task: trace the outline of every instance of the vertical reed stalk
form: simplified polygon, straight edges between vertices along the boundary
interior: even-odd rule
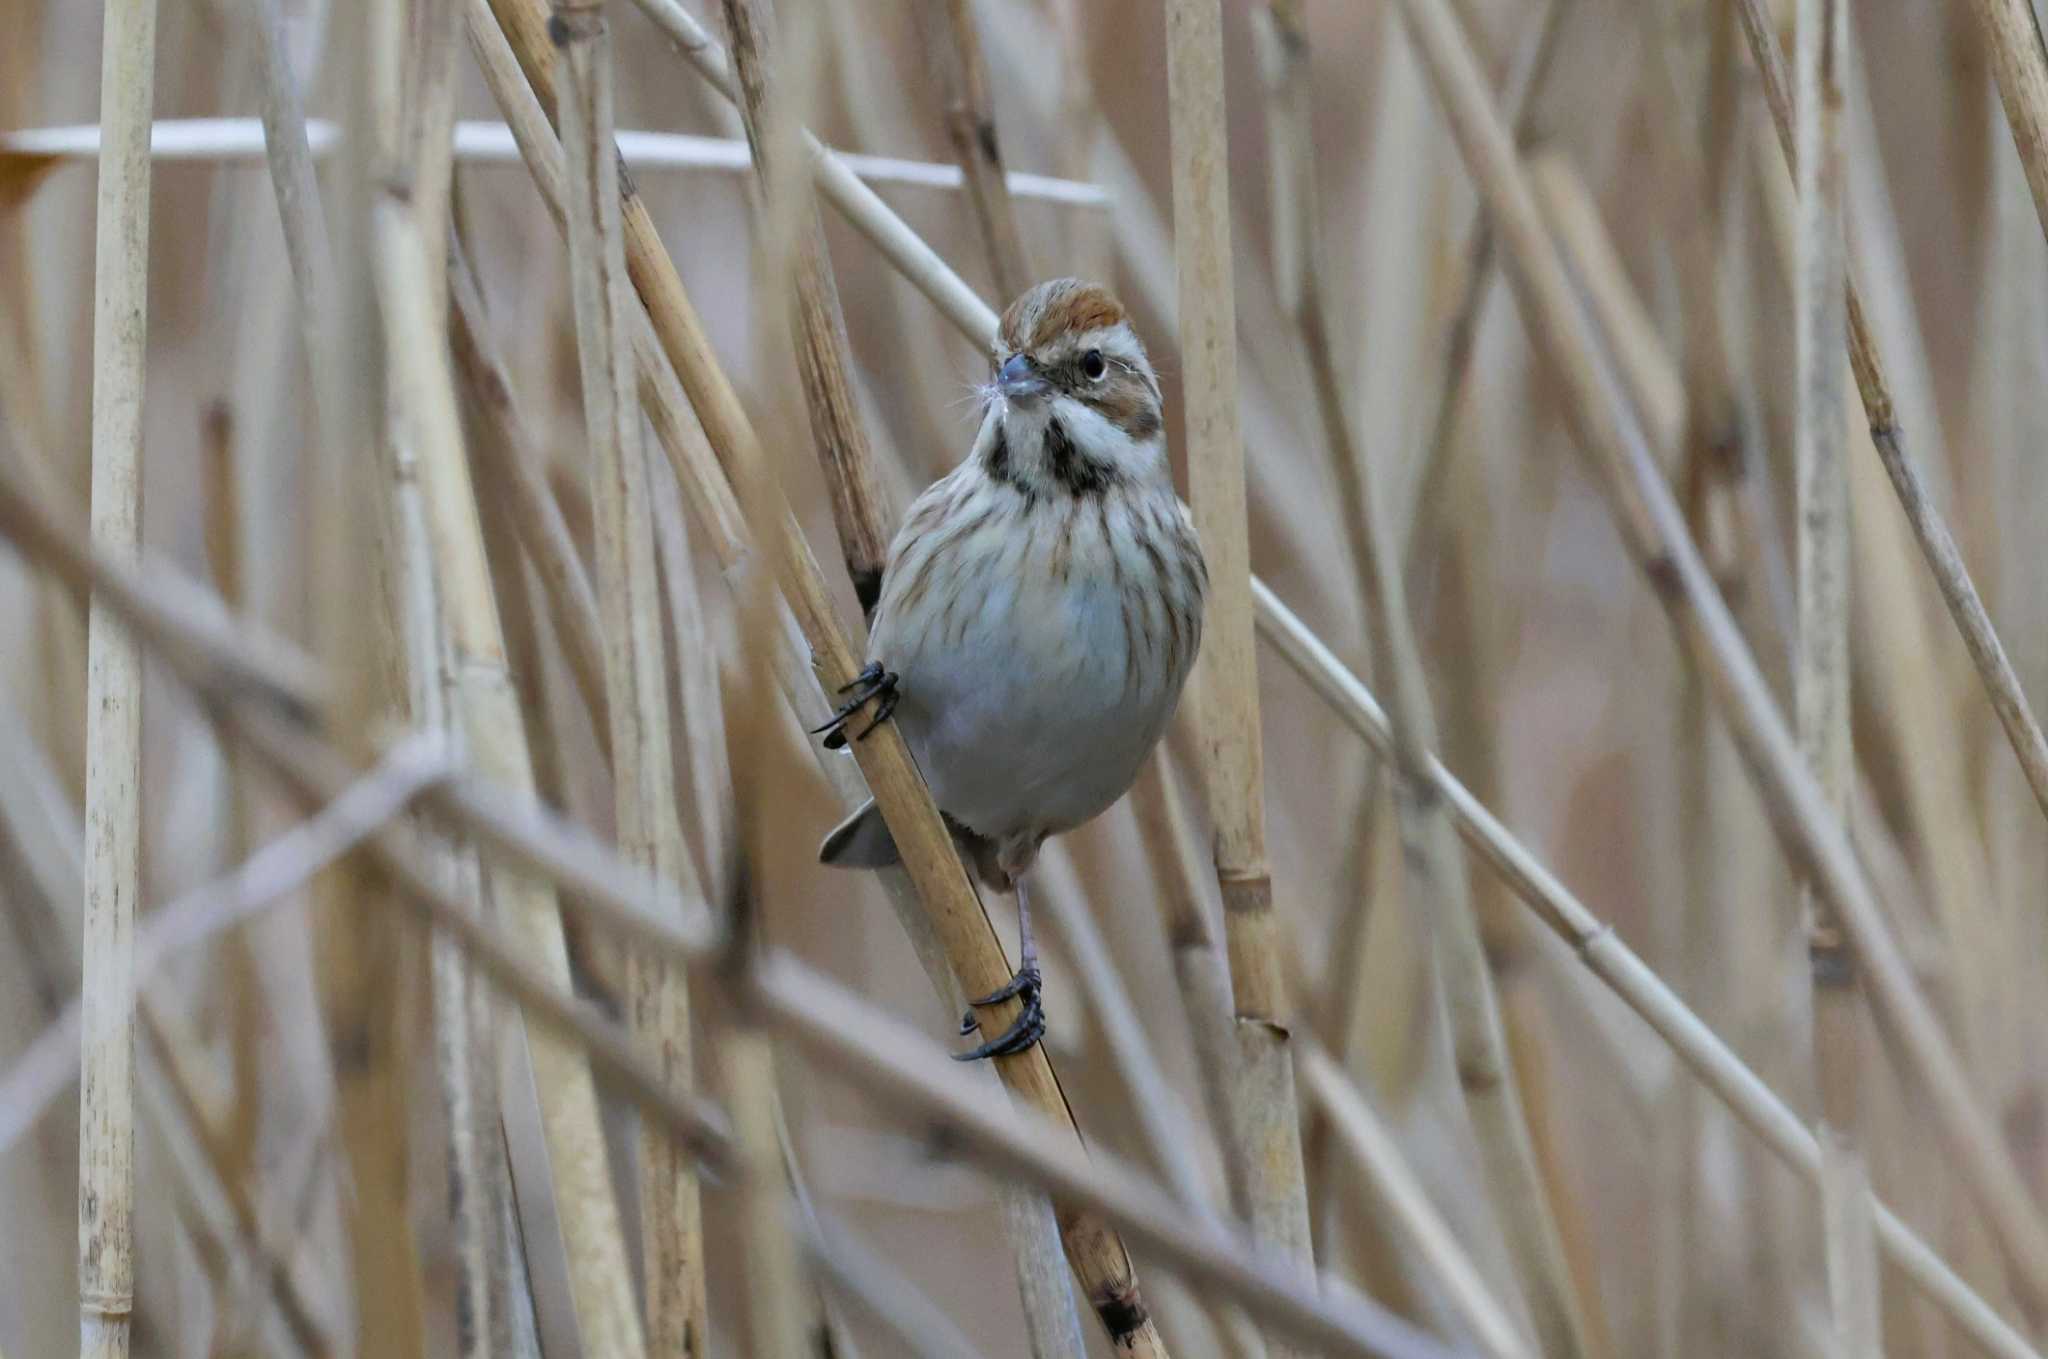
[[[1254,1234],[1262,1244],[1304,1270],[1313,1266],[1288,1024],[1266,847],[1257,676],[1254,662],[1245,476],[1238,416],[1237,359],[1222,72],[1222,20],[1219,0],[1170,0],[1167,10],[1168,83],[1179,305],[1190,497],[1209,570],[1211,596],[1202,657],[1207,708],[1203,720],[1216,871],[1224,906],[1238,1052],[1232,1074],[1230,1138]]]
[[[129,1352],[134,1296],[134,1025],[130,999],[134,921],[141,875],[142,679],[139,646],[125,622],[94,597],[88,623],[83,934],[83,998],[79,1144],[78,1279],[81,1359],[125,1359]],[[94,283],[91,483],[91,538],[97,549],[123,561],[135,558],[140,541],[151,174],[149,144],[154,85],[156,0],[111,0],[106,9],[102,51],[100,117],[104,140],[98,187]]]
[[[1798,616],[1793,665],[1795,722],[1801,750],[1837,816],[1846,815],[1854,763],[1849,724],[1849,485],[1844,455],[1843,366],[1837,352],[1845,339],[1842,115],[1847,5],[1840,0],[1800,0],[1797,13],[1798,273],[1796,329],[1797,423],[1796,457]],[[1879,1354],[1877,1265],[1869,1218],[1868,1177],[1860,1149],[1865,1017],[1853,953],[1831,906],[1802,883],[1812,991],[1812,1055],[1820,1098],[1821,1191],[1827,1283],[1837,1347],[1843,1359],[1873,1359]]]
[[[616,803],[616,835],[623,856],[671,881],[685,881],[675,795],[658,581],[629,326],[633,301],[626,270],[618,159],[613,142],[613,68],[610,36],[601,0],[557,0],[548,33],[557,46],[572,282],[597,541],[596,587],[603,626]],[[652,1122],[643,1122],[639,1146],[642,1258],[649,1349],[659,1355],[701,1356],[708,1344],[700,1186],[683,1147]],[[694,1087],[688,987],[681,970],[636,952],[629,963],[629,1001],[635,1034],[659,1056],[663,1078],[682,1092]]]
[[[1450,822],[1427,777],[1427,761],[1438,740],[1428,682],[1407,604],[1400,561],[1368,456],[1353,435],[1332,346],[1312,185],[1315,172],[1306,111],[1306,36],[1274,11],[1269,15],[1279,34],[1269,44],[1284,53],[1272,91],[1276,161],[1292,161],[1292,201],[1275,204],[1276,219],[1291,219],[1293,278],[1297,320],[1307,355],[1325,443],[1346,495],[1354,553],[1363,582],[1375,658],[1384,671],[1395,742],[1395,807],[1400,824],[1407,899],[1431,929],[1459,1084],[1477,1136],[1490,1196],[1533,1315],[1540,1351],[1557,1357],[1587,1354],[1586,1324],[1531,1140],[1463,858]]]
[[[1457,138],[1514,261],[1513,278],[1526,322],[1570,389],[1573,414],[1618,528],[1688,651],[1701,666],[1788,853],[1805,866],[1840,917],[1865,967],[1871,993],[1918,1079],[1924,1082],[1945,1132],[2031,1298],[2048,1298],[2048,1235],[2008,1150],[1970,1087],[1951,1044],[1918,986],[1881,913],[1865,871],[1802,758],[1753,657],[1708,575],[1631,405],[1624,399],[1543,227],[1529,187],[1456,20],[1434,0],[1402,0],[1402,13],[1441,95]]]

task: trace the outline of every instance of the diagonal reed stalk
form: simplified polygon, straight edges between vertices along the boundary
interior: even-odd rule
[[[91,600],[87,643],[82,1056],[79,1134],[78,1285],[81,1359],[125,1359],[129,1352],[134,1295],[134,1025],[126,997],[133,968],[134,915],[141,885],[142,678],[139,646],[123,622],[96,597]],[[98,550],[132,559],[140,540],[151,172],[147,146],[154,94],[156,0],[115,0],[107,6],[102,45],[100,119],[109,146],[99,176],[93,298],[91,537]]]
[[[1484,1176],[1533,1318],[1539,1351],[1559,1357],[1587,1354],[1587,1328],[1533,1146],[1464,863],[1450,822],[1426,775],[1426,759],[1438,740],[1428,681],[1407,603],[1400,558],[1370,457],[1354,435],[1332,344],[1313,186],[1315,168],[1306,115],[1307,81],[1306,36],[1277,12],[1270,14],[1283,72],[1270,88],[1277,162],[1290,161],[1296,169],[1275,187],[1292,195],[1274,205],[1279,234],[1291,238],[1292,291],[1326,447],[1345,497],[1376,662],[1382,669],[1395,738],[1395,805],[1401,828],[1405,895],[1431,931],[1458,1081],[1479,1145]]]
[[[642,397],[692,507],[729,575],[746,560],[740,500],[760,500],[744,518],[766,526],[764,549],[797,628],[811,651],[812,682],[799,681],[793,652],[786,647],[776,667],[796,712],[853,678],[858,655],[838,619],[820,571],[767,470],[764,453],[639,198],[628,190],[623,201],[628,266],[645,306],[653,340],[643,347]],[[911,938],[934,938],[960,989],[972,995],[997,989],[1011,969],[900,736],[886,726],[855,749],[860,769],[902,852],[907,876],[926,908]],[[544,17],[526,0],[470,0],[470,37],[509,121],[519,130],[537,188],[554,204],[563,201],[559,156],[522,112],[552,104],[555,90]],[[1136,1354],[1164,1354],[1122,1242],[1091,1212],[1063,1213],[1059,1225],[1070,1263],[1112,1340]],[[1020,1100],[1072,1129],[1073,1118],[1043,1047],[997,1063],[998,1074]],[[672,364],[703,428],[697,438],[673,381],[663,382],[657,355]],[[987,1015],[999,1027],[1015,1019],[1015,1001]],[[522,72],[531,92],[514,89]],[[708,455],[716,448],[725,470]]]
[[[2044,44],[2037,14],[2025,0],[1971,0],[1970,7],[1976,16],[1990,54],[1992,70],[2013,139],[2044,235],[2048,235],[2048,50]]]
[[[1251,599],[1244,456],[1238,421],[1237,344],[1230,238],[1222,65],[1222,21],[1219,0],[1170,0],[1167,9],[1168,84],[1176,249],[1190,498],[1208,567],[1210,599],[1202,653],[1205,710],[1201,715],[1216,874],[1222,897],[1238,1049],[1231,1073],[1229,1142],[1243,1209],[1260,1244],[1298,1269],[1313,1268],[1290,1039],[1265,838],[1262,758]]]
[[[1004,169],[990,93],[988,72],[969,0],[918,0],[919,16],[925,28],[925,43],[943,98],[947,132],[964,180],[998,297],[1014,298],[1022,294],[1034,281]]]
[[[632,293],[627,276],[618,159],[613,142],[613,68],[610,33],[601,3],[556,1],[548,28],[557,56],[570,264],[596,535],[596,589],[601,617],[614,775],[616,837],[622,856],[669,880],[687,881],[676,805],[663,641],[649,494],[631,349]],[[663,1129],[644,1123],[637,1150],[647,1347],[655,1354],[697,1356],[709,1345],[700,1187],[683,1149]],[[637,953],[629,956],[628,990],[634,1033],[658,1058],[663,1081],[686,1093],[694,1084],[689,990],[682,971]]]
[[[1798,615],[1793,658],[1794,706],[1799,745],[1835,814],[1846,819],[1854,763],[1849,724],[1849,502],[1840,347],[1844,340],[1844,285],[1842,94],[1847,32],[1846,5],[1838,0],[1801,0],[1798,9],[1798,303],[1796,319],[1797,434],[1795,455]],[[1833,910],[1804,883],[1801,893],[1811,980],[1811,1053],[1820,1100],[1821,1187],[1825,1274],[1837,1352],[1844,1359],[1874,1359],[1880,1353],[1878,1271],[1869,1212],[1868,1173],[1861,1153],[1866,1013],[1856,976],[1856,961]]]
[[[1745,642],[1715,588],[1653,455],[1633,405],[1625,399],[1550,241],[1510,141],[1456,20],[1436,0],[1402,0],[1402,12],[1509,254],[1523,318],[1571,393],[1571,411],[1618,528],[1692,659],[1701,667],[1788,854],[1808,871],[1821,895],[1838,914],[1866,970],[1871,996],[1916,1078],[1925,1085],[1940,1125],[2013,1264],[2023,1297],[2048,1300],[2048,1234],[2008,1150],[1966,1081],[1953,1049],[1890,933],[1863,867],[1800,753]]]

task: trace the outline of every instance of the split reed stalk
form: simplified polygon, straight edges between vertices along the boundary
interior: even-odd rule
[[[129,1352],[134,1303],[134,1025],[128,998],[133,970],[134,919],[141,883],[142,674],[139,646],[125,622],[94,595],[88,619],[83,934],[83,998],[79,1141],[78,1285],[81,1359],[125,1359]],[[147,151],[154,93],[156,0],[114,0],[107,6],[102,44],[100,118],[109,149],[100,166],[94,270],[91,456],[91,538],[99,552],[134,560],[140,541],[151,170]]]
[[[717,536],[713,546],[730,575],[746,557],[733,483],[751,507],[745,518],[762,527],[767,560],[779,579],[785,602],[810,650],[814,683],[831,694],[858,670],[857,652],[837,616],[821,572],[768,471],[766,457],[639,198],[628,190],[624,204],[628,261],[654,333],[703,426],[704,439],[692,440],[678,394],[657,381],[641,388],[658,432],[673,427],[662,439],[691,505]],[[887,724],[854,748],[860,770],[891,829],[930,926],[961,990],[970,995],[992,991],[1008,980],[1011,969],[900,735]],[[1069,1262],[1112,1341],[1138,1356],[1165,1354],[1122,1242],[1091,1212],[1067,1212],[1059,1220]],[[497,78],[493,91],[512,122],[522,107],[494,53],[509,47],[541,107],[552,103],[554,85],[547,57],[545,25],[531,0],[490,0],[497,22],[481,0],[470,0],[471,40]],[[1041,1046],[995,1063],[999,1075],[1019,1100],[1072,1129],[1073,1117],[1049,1060]],[[538,188],[559,201],[560,176],[537,129],[529,129],[524,149]],[[987,1010],[983,1018],[1000,1028],[1014,1020],[1020,1006],[1014,1001]],[[793,705],[805,701],[797,692],[792,658],[777,663]],[[994,317],[974,299],[992,335]],[[719,459],[697,456],[706,440]]]
[[[570,263],[596,534],[596,590],[602,620],[616,806],[616,834],[622,857],[675,882],[686,872],[677,817],[658,583],[629,324],[633,303],[626,271],[618,160],[613,140],[613,66],[609,30],[601,2],[557,0],[548,30],[557,47]],[[700,1188],[684,1150],[661,1128],[644,1122],[638,1146],[643,1275],[648,1349],[660,1355],[701,1356],[709,1343]],[[680,969],[636,953],[629,956],[629,1002],[635,1035],[657,1054],[663,1081],[686,1093],[694,1086],[689,989]]]
[[[1801,751],[1835,814],[1845,820],[1854,764],[1849,722],[1849,493],[1843,419],[1844,276],[1842,104],[1847,22],[1843,0],[1799,0],[1797,23],[1799,225],[1796,333],[1797,426],[1796,455],[1798,618],[1793,655],[1795,720]],[[1801,894],[1811,981],[1811,1053],[1820,1100],[1821,1197],[1826,1279],[1837,1351],[1845,1359],[1874,1359],[1880,1353],[1878,1271],[1869,1217],[1868,1173],[1861,1154],[1866,1019],[1852,951],[1829,904],[1802,882]]]
[[[1402,0],[1402,11],[1514,266],[1511,275],[1529,328],[1571,392],[1570,409],[1620,532],[1690,655],[1706,676],[1788,854],[1804,868],[1841,919],[1867,972],[1870,993],[1917,1079],[1924,1083],[1941,1126],[2015,1267],[2025,1297],[2048,1299],[2048,1237],[2010,1154],[1966,1080],[1955,1052],[1902,957],[1848,838],[1802,758],[1752,655],[1709,576],[1631,405],[1624,397],[1543,226],[1510,141],[1456,20],[1438,0]]]
[[[1331,338],[1313,186],[1315,170],[1306,103],[1308,84],[1306,37],[1271,6],[1272,45],[1282,53],[1277,78],[1269,78],[1275,161],[1296,166],[1281,186],[1294,196],[1274,204],[1277,235],[1292,238],[1295,313],[1311,375],[1325,446],[1345,494],[1352,545],[1363,586],[1374,656],[1383,673],[1395,738],[1395,808],[1401,826],[1405,896],[1432,936],[1458,1081],[1478,1142],[1486,1183],[1533,1317],[1539,1351],[1557,1357],[1587,1355],[1586,1323],[1531,1139],[1461,849],[1426,773],[1426,761],[1438,739],[1427,677],[1408,607],[1399,555],[1367,449],[1354,436]]]
[[[2029,704],[2014,667],[1983,604],[1955,540],[1917,463],[1908,455],[1896,416],[1887,365],[1866,317],[1852,223],[1846,273],[1846,346],[1874,445],[1925,560],[2042,814],[2048,817],[2048,741]],[[1796,171],[1798,153],[1794,139],[1792,98],[1775,30],[1761,0],[1736,0],[1737,12],[1788,167]],[[2038,154],[2027,160],[2027,144],[2021,146],[2031,183],[2043,164]],[[2010,8],[2003,0],[1996,0],[1997,8]]]
[[[1210,597],[1202,656],[1206,705],[1202,727],[1217,878],[1222,897],[1236,1023],[1237,1059],[1231,1074],[1231,1125],[1227,1130],[1245,1213],[1259,1242],[1298,1269],[1313,1268],[1289,1029],[1265,840],[1262,758],[1252,616],[1244,457],[1238,422],[1237,353],[1222,72],[1222,20],[1219,0],[1170,0],[1167,9],[1168,86],[1181,347],[1191,502],[1208,567]]]

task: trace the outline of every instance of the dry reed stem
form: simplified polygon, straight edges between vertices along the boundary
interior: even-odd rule
[[[1507,245],[1526,322],[1572,392],[1571,410],[1621,533],[1692,658],[1700,664],[1788,853],[1804,867],[1841,918],[1866,967],[1873,1000],[1929,1094],[1946,1136],[2032,1297],[2048,1298],[2048,1238],[2010,1155],[1969,1086],[1956,1055],[1893,940],[1859,860],[1803,760],[1741,635],[1714,587],[1632,409],[1621,393],[1551,243],[1462,33],[1446,10],[1429,0],[1403,0],[1402,12],[1446,107],[1455,134]]]
[[[596,584],[604,635],[616,807],[616,836],[622,857],[672,881],[686,881],[676,806],[658,581],[629,326],[633,302],[627,277],[618,162],[613,143],[613,69],[609,29],[600,4],[556,2],[548,31],[557,49],[570,263],[596,534]],[[697,1356],[709,1345],[701,1192],[683,1148],[652,1123],[643,1123],[637,1150],[647,1344],[652,1354]],[[689,989],[680,969],[636,953],[629,955],[628,988],[633,1032],[659,1056],[662,1079],[685,1093],[694,1087]]]
[[[1251,601],[1244,459],[1237,414],[1237,344],[1230,247],[1227,150],[1224,132],[1221,12],[1219,0],[1171,0],[1167,9],[1168,84],[1180,325],[1190,497],[1209,570],[1211,595],[1202,653],[1205,698],[1202,731],[1217,878],[1223,901],[1238,1050],[1231,1076],[1229,1136],[1247,1216],[1258,1240],[1297,1267],[1313,1267],[1291,1054],[1265,840],[1262,763]]]
[[[1800,747],[1835,815],[1846,818],[1854,762],[1849,723],[1849,483],[1845,463],[1841,347],[1845,339],[1842,110],[1847,21],[1843,0],[1800,0],[1798,11],[1797,111],[1799,218],[1795,331],[1797,412],[1795,467],[1798,622],[1793,643],[1794,712]],[[1802,881],[1801,893],[1811,980],[1811,1054],[1820,1100],[1821,1197],[1826,1279],[1837,1353],[1845,1359],[1873,1359],[1880,1353],[1878,1267],[1869,1222],[1868,1174],[1860,1150],[1866,1042],[1855,960],[1832,909]]]
[[[1553,933],[1576,952],[1584,964],[1663,1039],[1686,1065],[1787,1165],[1817,1187],[1821,1155],[1812,1133],[1797,1115],[1608,926],[1583,905],[1534,855],[1433,756],[1429,775],[1468,846],[1481,856]],[[1890,1260],[1955,1321],[1986,1353],[2019,1359],[2036,1351],[1880,1201],[1872,1200],[1879,1242]],[[1286,606],[1262,587],[1255,587],[1257,602],[1275,645],[1301,676],[1385,759],[1394,756],[1393,734],[1388,719],[1372,695]]]
[[[765,200],[767,235],[776,240],[772,268],[778,291],[787,290],[800,379],[845,565],[864,616],[878,602],[891,534],[890,511],[883,498],[875,460],[850,383],[845,323],[814,200],[795,165],[794,126],[778,126],[796,115],[777,78],[774,15],[764,0],[723,0],[732,62],[742,97],[740,108]],[[796,78],[801,85],[812,73],[799,70]]]
[[[79,1141],[78,1281],[81,1359],[124,1359],[129,1352],[134,1296],[134,1029],[126,998],[133,971],[133,935],[141,869],[142,682],[139,646],[126,624],[95,594],[88,623],[83,932],[83,998]],[[134,560],[140,540],[150,205],[148,131],[153,103],[156,0],[116,0],[107,7],[102,47],[100,118],[110,143],[98,182],[93,300],[91,538],[98,551]]]
[[[1539,1351],[1559,1357],[1587,1354],[1586,1324],[1531,1140],[1461,850],[1426,774],[1426,760],[1437,739],[1426,673],[1408,607],[1399,556],[1366,449],[1357,442],[1344,407],[1344,382],[1337,370],[1323,297],[1323,268],[1312,186],[1315,170],[1305,103],[1308,70],[1305,32],[1288,27],[1278,6],[1268,6],[1281,71],[1270,79],[1272,135],[1287,144],[1275,148],[1274,159],[1294,162],[1292,202],[1275,202],[1276,234],[1293,237],[1295,305],[1328,454],[1344,488],[1355,560],[1362,579],[1374,657],[1383,670],[1395,738],[1395,802],[1404,850],[1404,895],[1432,934],[1460,1090],[1470,1114],[1490,1195],[1533,1318]]]
[[[1886,1213],[1878,1218],[1880,1241],[1922,1287],[1936,1297],[1978,1342],[1998,1354],[2028,1353],[2024,1342],[1922,1244]],[[994,331],[995,314],[970,295],[965,304],[959,299],[964,287],[955,275],[934,277],[927,266],[937,259],[903,222],[885,209],[882,214],[858,217],[849,210],[849,218],[922,290],[926,292],[954,324],[979,343],[985,343]],[[1290,637],[1289,628],[1300,629],[1297,621],[1268,593],[1259,600],[1259,619],[1276,641],[1300,655],[1304,639],[1321,654],[1300,663],[1317,691],[1335,704],[1346,683],[1354,684],[1339,662],[1308,633]],[[722,52],[688,16],[676,10],[672,0],[640,0],[714,84],[729,87],[729,75],[724,70]],[[1837,872],[1844,871],[1845,849],[1834,837],[1823,837],[1834,841],[1826,847]],[[1780,721],[1768,725],[1775,729],[1773,746],[1782,751],[1790,746]],[[1742,687],[1752,704],[1758,695],[1752,666]],[[1866,379],[1874,369],[1858,367],[1859,386],[1868,398],[1872,390]],[[846,205],[831,193],[829,176],[822,181],[828,197],[844,209]],[[1895,431],[1888,424],[1884,427],[1892,448],[1897,450]],[[1531,214],[1524,212],[1517,217],[1526,234]],[[1857,309],[1849,310],[1852,335],[1857,325]],[[1467,98],[1478,89],[1475,79],[1467,82]],[[1469,69],[1469,55],[1456,46],[1450,49],[1462,56]],[[1717,609],[1708,616],[1725,622],[1725,613]],[[1910,518],[1915,516],[1914,502],[1904,501]],[[1659,568],[1656,579],[1669,579],[1670,571]],[[1655,553],[1647,559],[1658,564],[1668,559]],[[1852,361],[1869,348],[1852,348]],[[1932,510],[1923,495],[1917,503],[1922,509]],[[1730,636],[1725,626],[1715,629],[1725,640]],[[1502,163],[1496,147],[1494,164]],[[1853,864],[1845,872],[1853,878]]]
[[[281,745],[274,713],[309,715],[327,680],[296,651],[265,635],[222,625],[204,593],[161,567],[147,575],[97,557],[40,507],[0,480],[0,532],[79,593],[97,589],[221,710],[269,736],[258,752],[329,798],[348,782],[348,764],[337,752],[300,741]],[[1592,969],[1635,1009],[1780,1157],[1811,1180],[1818,1175],[1819,1153],[1803,1124],[1680,1001],[1435,761],[1431,772],[1469,841]],[[443,809],[522,864],[553,876],[626,936],[677,957],[701,955],[710,945],[704,927],[669,923],[680,905],[672,891],[623,868],[600,847],[554,823],[538,809],[459,781],[446,789]],[[1990,1354],[2027,1359],[2034,1351],[1887,1209],[1874,1204],[1879,1238],[1892,1259]],[[1290,658],[1383,757],[1393,748],[1385,718],[1367,691],[1269,594],[1260,590],[1260,607],[1272,616]],[[634,1054],[597,1033],[593,1055],[627,1075],[645,1069]],[[580,1032],[603,1029],[579,1010],[554,1002],[543,979],[537,1002]],[[484,930],[459,912],[445,924],[466,937]],[[695,1105],[673,1115],[708,1138]],[[808,978],[791,990],[790,1009],[802,1008],[804,987],[831,988]],[[863,1034],[889,1024],[862,1018]],[[1179,1242],[1169,1234],[1161,1251],[1170,1254]],[[421,875],[416,886],[430,894],[433,885]],[[848,1062],[861,1065],[857,1046]]]
[[[478,445],[491,473],[476,483],[510,521],[548,601],[566,665],[590,713],[593,732],[608,758],[610,734],[607,697],[604,686],[602,630],[595,593],[572,535],[537,459],[535,439],[486,322],[480,288],[464,257],[459,255],[450,265],[451,337],[455,361],[483,435]]]
[[[1972,0],[1970,7],[1976,15],[1989,50],[1991,65],[2005,114],[2044,234],[2048,234],[2048,57],[2035,11],[2023,0]]]
[[[1019,297],[1034,280],[1005,175],[988,83],[988,72],[969,0],[919,0],[919,15],[926,30],[926,46],[942,94],[948,135],[965,184],[999,298]]]
[[[1402,1155],[1397,1140],[1330,1056],[1310,1045],[1301,1054],[1301,1072],[1311,1100],[1330,1120],[1340,1142],[1349,1150],[1383,1210],[1387,1225],[1429,1270],[1482,1350],[1495,1359],[1532,1359],[1516,1320],[1489,1291],[1480,1270],[1459,1244],[1448,1224],[1429,1201],[1422,1185]]]
[[[1906,451],[1896,417],[1887,366],[1866,318],[1856,253],[1852,247],[1846,271],[1847,349],[1873,442],[1943,600],[2043,815],[2048,817],[2048,739],[2036,719],[2005,648],[1988,615],[1955,540],[1919,468]],[[1737,11],[1788,166],[1796,167],[1791,98],[1777,39],[1761,0],[1737,0]],[[2026,162],[2030,181],[2041,168],[2038,154]]]
[[[815,682],[830,692],[853,677],[858,657],[835,612],[820,570],[776,486],[762,481],[769,464],[643,207],[635,195],[625,201],[628,259],[657,337],[688,393],[707,439],[726,467],[684,456],[690,448],[668,443],[679,479],[695,506],[732,504],[728,473],[756,503],[752,520],[764,526],[766,554],[811,654]],[[900,735],[887,725],[855,746],[859,766],[899,845],[906,868],[960,988],[971,995],[993,990],[1008,979],[1010,968]],[[1138,1289],[1124,1245],[1091,1213],[1069,1213],[1059,1223],[1070,1261],[1111,1338],[1136,1355],[1165,1353]],[[994,1064],[1011,1091],[1048,1117],[1073,1127],[1072,1115],[1042,1046]],[[527,0],[493,0],[506,41],[543,107],[554,90],[546,63],[532,61],[534,41],[545,43],[545,23],[535,24]],[[497,26],[476,0],[471,0],[472,42],[488,56]],[[529,165],[545,195],[552,178],[544,141],[534,138]],[[738,531],[723,516],[705,521],[731,533],[721,557],[730,571],[743,557]],[[994,1026],[1008,1025],[1018,1010],[1014,1000],[983,1015]],[[501,82],[495,89],[510,119],[517,105]]]

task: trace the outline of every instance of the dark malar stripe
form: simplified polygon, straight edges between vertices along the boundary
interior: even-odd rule
[[[1054,479],[1076,497],[1102,496],[1115,484],[1118,475],[1110,465],[1082,454],[1073,442],[1062,422],[1055,418],[1048,420],[1045,437],[1048,468]]]

